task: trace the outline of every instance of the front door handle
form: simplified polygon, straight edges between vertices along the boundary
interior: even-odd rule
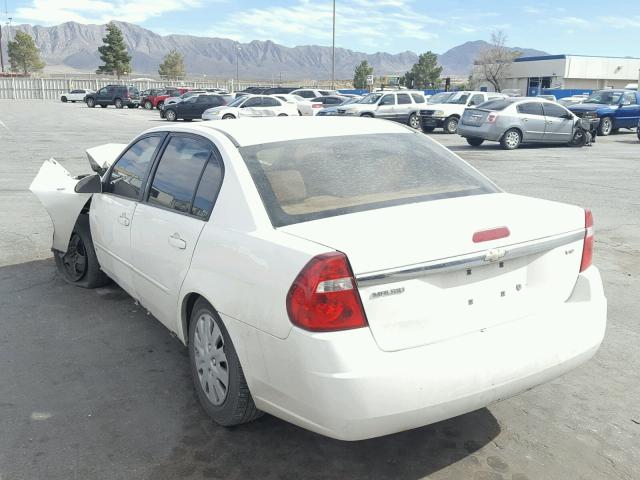
[[[185,240],[181,239],[179,233],[176,232],[168,237],[168,241],[170,245],[176,248],[181,249],[186,249],[187,244]]]
[[[118,221],[121,225],[125,226],[129,226],[130,224],[130,220],[127,218],[126,213],[123,212],[119,218],[118,216]]]

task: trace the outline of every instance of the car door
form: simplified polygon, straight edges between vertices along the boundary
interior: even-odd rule
[[[157,152],[165,136],[163,133],[153,133],[140,138],[127,149],[114,164],[106,176],[101,194],[93,196],[90,212],[90,227],[97,257],[102,269],[130,294],[137,298],[133,282],[132,258],[130,247],[130,233],[134,212],[142,195],[147,177]]]
[[[573,132],[575,120],[568,110],[558,104],[547,102],[541,102],[545,116],[545,132],[543,138],[544,142],[557,143],[567,143],[571,140]]]
[[[515,123],[519,125],[519,127],[523,133],[523,141],[532,142],[536,142],[543,141],[546,125],[546,119],[542,107],[542,103],[538,101],[531,101],[518,104],[516,107],[517,114],[515,118]]]
[[[637,126],[640,116],[640,106],[637,100],[637,94],[634,92],[625,92],[622,97],[618,109],[614,112],[616,119],[615,128],[629,128]]]
[[[196,96],[194,95],[177,104],[173,105],[173,107],[178,113],[179,118],[187,119],[200,118],[200,115],[196,115],[196,111],[198,110],[197,103],[200,96]]]
[[[239,109],[239,116],[247,116],[251,117],[260,116],[260,111],[262,107],[263,101],[263,97],[257,96],[248,99]]]
[[[96,92],[95,99],[95,103],[98,105],[104,105],[110,103],[109,99],[110,97],[110,93],[111,87],[107,86],[100,89]]]
[[[220,155],[215,147],[208,139],[192,134],[172,133],[154,166],[143,202],[139,204],[134,213],[131,234],[132,261],[134,266],[134,283],[141,303],[157,318],[171,330],[176,330],[176,313],[180,288],[189,268],[193,253],[200,234],[211,213],[213,202],[220,187],[223,169]]]
[[[395,110],[395,120],[403,123],[407,123],[409,118],[410,114],[418,110],[414,106],[408,93],[397,93],[397,104]]]
[[[396,114],[395,110],[396,106],[396,101],[395,94],[387,94],[383,95],[379,101],[378,106],[376,110],[376,117],[381,118],[394,120]]]

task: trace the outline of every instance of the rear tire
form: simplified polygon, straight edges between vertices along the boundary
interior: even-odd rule
[[[148,110],[152,110],[153,109],[153,105],[151,101],[150,100],[146,100],[143,105],[144,109]]]
[[[514,150],[519,147],[522,140],[522,135],[519,130],[515,129],[510,129],[501,137],[500,143],[503,149],[510,150]]]
[[[62,96],[61,99],[61,100],[63,103],[67,103],[68,100],[66,96]]]
[[[613,122],[611,118],[606,116],[601,118],[598,128],[598,135],[603,136],[607,136],[611,134],[613,130]]]
[[[485,140],[481,138],[473,137],[467,137],[466,140],[468,144],[474,147],[477,147],[483,144]]]
[[[420,120],[416,113],[412,113],[409,118],[408,121],[408,125],[412,128],[417,130],[420,129]]]
[[[450,117],[445,120],[443,127],[445,133],[449,134],[453,134],[457,133],[457,131],[459,120],[457,117]]]
[[[257,409],[251,395],[233,343],[225,326],[214,308],[201,297],[195,304],[190,318],[188,347],[191,372],[197,396],[204,410],[218,424],[224,426],[238,425],[259,418],[264,413]]]
[[[71,236],[67,252],[54,251],[54,256],[57,269],[61,276],[66,282],[79,287],[86,288],[94,288],[102,286],[109,282],[109,278],[100,268],[93,244],[89,226],[89,220],[88,215],[83,214],[79,216]]]

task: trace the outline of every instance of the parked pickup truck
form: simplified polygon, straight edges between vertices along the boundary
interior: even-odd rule
[[[420,123],[423,132],[427,133],[431,132],[437,128],[442,128],[447,133],[452,134],[457,133],[458,123],[465,109],[471,107],[475,107],[486,101],[497,98],[504,98],[507,96],[500,93],[476,91],[460,91],[451,96],[442,103],[436,104],[429,104],[427,109],[420,110]]]
[[[620,128],[636,128],[640,119],[640,93],[632,90],[616,90],[608,89],[595,92],[580,104],[566,107],[577,116],[582,117],[587,113],[595,112],[600,120],[597,134],[605,136],[615,132]]]

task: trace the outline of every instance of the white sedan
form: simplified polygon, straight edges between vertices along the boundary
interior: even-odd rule
[[[202,120],[221,120],[236,119],[242,117],[270,117],[299,116],[298,107],[296,103],[284,101],[274,96],[266,95],[245,95],[237,98],[227,105],[206,110],[202,115]]]
[[[60,99],[62,103],[71,102],[73,103],[78,102],[84,102],[87,94],[95,93],[95,91],[88,89],[75,89],[63,94]]]
[[[592,263],[594,237],[591,211],[570,205],[505,193],[449,150],[428,137],[395,123],[355,117],[265,118],[257,129],[253,120],[164,125],[143,132],[128,145],[110,144],[87,151],[96,174],[73,179],[56,160],[46,161],[30,187],[48,210],[54,224],[53,250],[59,272],[67,282],[84,287],[102,286],[109,276],[185,343],[197,395],[206,412],[222,426],[251,421],[265,412],[324,435],[345,440],[365,439],[414,428],[472,411],[558,377],[593,357],[604,336],[607,304],[599,271]]]

